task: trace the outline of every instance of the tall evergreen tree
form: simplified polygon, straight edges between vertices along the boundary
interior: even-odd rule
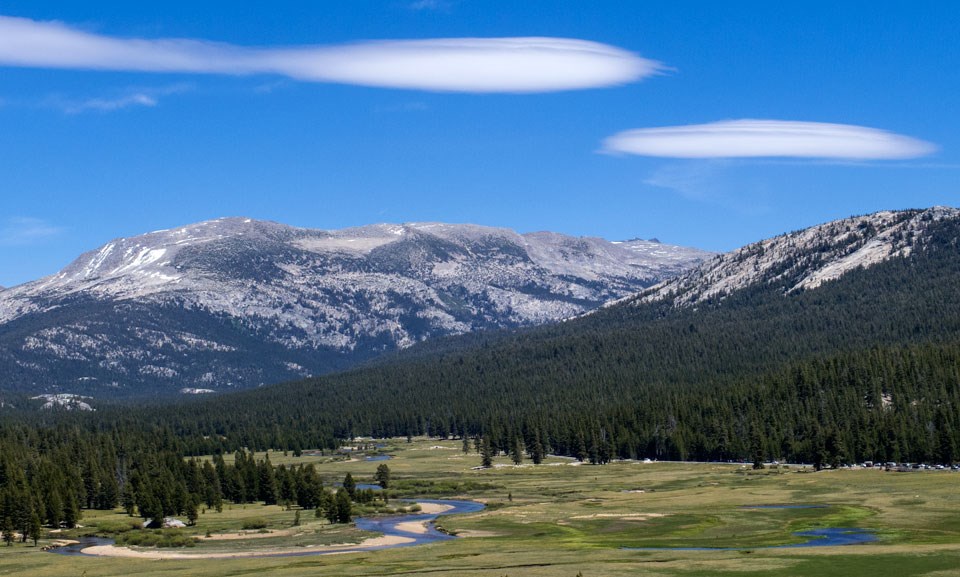
[[[520,465],[523,460],[523,446],[522,441],[519,436],[515,436],[510,451],[510,455],[512,462],[516,465]]]
[[[484,468],[488,468],[492,467],[493,455],[493,451],[489,437],[484,436],[481,442],[481,463]]]
[[[356,483],[351,473],[347,472],[344,478],[342,485],[343,489],[345,489],[348,495],[351,500],[355,499],[356,495]]]
[[[383,489],[389,488],[391,474],[390,467],[383,463],[378,466],[375,475],[375,480],[379,486]]]
[[[342,488],[337,491],[335,503],[336,519],[338,523],[348,523],[351,521],[352,511],[352,505],[350,497],[345,488]]]

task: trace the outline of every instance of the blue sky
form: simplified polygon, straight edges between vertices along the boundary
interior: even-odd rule
[[[960,118],[955,100],[960,88],[960,5],[953,2],[806,2],[784,7],[775,2],[498,2],[423,0],[276,2],[254,6],[232,2],[0,2],[0,282],[7,287],[55,272],[81,253],[116,238],[223,216],[244,216],[315,228],[338,228],[378,222],[433,221],[462,222],[619,239],[641,237],[721,251],[831,219],[886,209],[960,204]]]

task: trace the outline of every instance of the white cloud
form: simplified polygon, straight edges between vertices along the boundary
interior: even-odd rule
[[[602,147],[605,152],[676,158],[736,158],[781,157],[866,160],[916,158],[933,152],[938,148],[931,143],[882,130],[859,126],[810,122],[744,119],[696,125],[637,129],[618,133],[606,139]]]
[[[30,245],[61,234],[63,230],[59,227],[54,226],[43,220],[29,217],[12,217],[5,220],[0,226],[0,245],[7,246]]]
[[[30,67],[176,73],[247,74],[279,74],[303,81],[328,82],[366,86],[452,92],[499,92],[526,93],[593,88],[633,82],[662,71],[662,64],[612,46],[583,40],[554,38],[469,38],[375,41],[342,45],[281,48],[254,48],[190,39],[159,39],[115,38],[78,30],[57,22],[40,22],[23,18],[0,16],[0,65]]]

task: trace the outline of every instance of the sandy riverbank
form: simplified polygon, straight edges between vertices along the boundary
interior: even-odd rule
[[[81,552],[86,555],[146,559],[221,559],[313,553],[340,553],[401,545],[414,542],[414,538],[395,535],[367,539],[358,544],[349,544],[308,547],[268,548],[254,550],[230,552],[186,552],[182,550],[147,549],[135,549],[114,545],[101,545],[84,548]],[[297,531],[292,528],[269,533],[231,534],[222,534],[201,540],[234,540],[291,535]],[[428,530],[428,521],[411,521],[398,524],[397,528],[401,531],[412,534],[425,534]],[[422,513],[431,514],[439,514],[454,508],[450,505],[430,503],[419,503]]]
[[[273,548],[250,551],[195,553],[157,549],[149,550],[134,550],[130,548],[113,545],[106,545],[94,546],[83,549],[82,553],[86,555],[159,560],[164,559],[223,559],[313,553],[340,553],[365,550],[380,547],[387,547],[414,542],[413,538],[397,536],[383,536],[365,540],[359,544],[351,544],[308,547]]]
[[[396,530],[406,533],[417,534],[426,534],[428,531],[428,521],[411,521],[409,522],[400,523],[395,526]]]
[[[421,508],[421,513],[428,514],[440,514],[448,511],[454,508],[453,506],[445,504],[431,503],[417,503]]]

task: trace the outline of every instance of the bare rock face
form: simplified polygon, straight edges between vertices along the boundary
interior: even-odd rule
[[[552,322],[587,312],[610,300],[624,297],[682,272],[711,255],[703,251],[638,240],[613,243],[597,238],[576,238],[548,232],[526,234],[490,227],[436,223],[384,224],[332,231],[312,230],[241,218],[226,218],[114,241],[83,255],[57,274],[0,292],[0,389],[40,393],[87,392],[103,396],[144,396],[175,394],[182,390],[219,390],[248,387],[345,368],[384,351],[406,347],[428,338],[485,329],[523,326]]]
[[[935,207],[927,210],[887,211],[839,220],[782,235],[745,246],[732,252],[715,256],[684,273],[647,289],[637,296],[628,297],[620,302],[635,303],[669,301],[676,306],[692,306],[709,301],[720,301],[735,291],[758,285],[775,288],[784,294],[814,289],[857,268],[867,268],[895,257],[905,257],[924,245],[928,227],[935,222],[960,219],[960,208]]]

